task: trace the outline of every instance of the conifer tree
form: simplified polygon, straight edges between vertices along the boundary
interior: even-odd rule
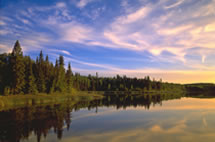
[[[45,75],[44,77],[44,60],[42,51],[41,50],[39,57],[37,65],[37,87],[39,92],[46,92]]]
[[[66,81],[67,85],[66,83],[67,88],[67,92],[69,92],[70,93],[72,89],[72,76],[73,74],[71,69],[71,65],[69,62],[68,67],[66,74]]]
[[[45,78],[46,92],[48,93],[50,90],[51,84],[50,86],[51,76],[51,72],[52,70],[49,62],[49,58],[47,54],[44,64],[44,74]]]
[[[56,83],[56,91],[60,92],[64,92],[66,90],[65,83],[65,73],[64,64],[64,60],[63,56],[60,55],[59,60],[59,67],[57,69],[57,73],[56,80],[57,78]]]
[[[26,87],[25,87],[26,89],[26,93],[29,94],[35,94],[37,93],[37,89],[35,81],[35,78],[33,74],[32,66],[32,62],[30,58],[31,57],[27,57],[26,72]]]
[[[12,73],[12,90],[13,94],[22,94],[24,90],[25,84],[25,66],[23,60],[23,55],[21,47],[18,40],[17,40],[14,46],[11,57],[10,61]]]
[[[8,95],[10,93],[10,89],[11,85],[10,87],[12,80],[12,74],[8,58],[10,58],[11,54],[3,53],[5,54],[0,54],[0,94]]]
[[[51,85],[49,93],[51,93],[56,92],[57,88],[56,84],[57,86],[57,80],[59,65],[58,61],[56,58],[55,66],[53,70],[53,74],[51,78],[51,82],[50,83]]]

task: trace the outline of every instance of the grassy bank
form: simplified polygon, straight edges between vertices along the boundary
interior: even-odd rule
[[[101,91],[78,91],[72,94],[62,94],[58,93],[50,94],[41,94],[33,95],[29,94],[25,95],[18,95],[4,96],[0,96],[0,111],[5,110],[22,107],[26,106],[41,105],[54,104],[58,104],[66,102],[73,104],[77,103],[81,101],[90,101],[95,99],[99,99],[106,95],[117,95],[115,96],[121,95],[125,96],[126,95],[147,95],[151,96],[160,95],[167,95],[172,96],[179,95],[183,96],[184,92],[180,91],[174,91],[176,92],[170,91],[144,91],[105,91],[107,92]]]
[[[77,92],[77,93],[72,95],[70,94],[56,94],[58,93],[50,94],[44,94],[30,95],[32,94],[24,95],[18,95],[4,96],[0,96],[0,111],[5,110],[22,107],[27,106],[38,105],[57,104],[63,103],[66,101],[73,103],[81,101],[90,101],[94,99],[98,99],[102,98],[102,95],[100,94],[84,92]]]

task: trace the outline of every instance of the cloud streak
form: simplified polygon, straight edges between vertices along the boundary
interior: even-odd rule
[[[165,6],[165,9],[168,9],[176,7],[180,5],[185,1],[183,0],[178,0],[177,2],[167,6]]]

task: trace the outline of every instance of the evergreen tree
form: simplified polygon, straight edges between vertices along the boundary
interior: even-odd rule
[[[9,60],[11,56],[11,54],[3,53],[5,54],[0,54],[0,94],[2,94],[6,95],[10,94],[10,90],[11,86],[10,87],[12,80],[13,82],[12,78],[12,74],[9,62]]]
[[[26,85],[25,90],[26,88],[26,93],[31,94],[35,94],[37,93],[37,89],[35,81],[35,78],[33,74],[32,66],[32,62],[30,58],[30,57],[27,58],[26,71]]]
[[[56,91],[57,89],[56,90],[57,86],[56,87],[57,83],[57,78],[58,74],[59,66],[58,60],[56,59],[54,70],[53,69],[53,74],[51,78],[51,83],[50,81],[51,87],[49,93],[52,93]]]
[[[70,93],[72,89],[72,78],[73,74],[71,69],[71,65],[69,62],[68,67],[66,74],[66,81],[67,85],[66,83],[67,88],[67,92],[69,92]]]
[[[14,46],[12,53],[10,62],[11,66],[12,76],[12,89],[13,94],[22,94],[24,90],[25,84],[25,66],[23,60],[23,55],[21,47],[18,40],[17,40]]]
[[[66,90],[65,83],[65,73],[64,64],[64,60],[63,56],[60,55],[59,60],[59,66],[57,70],[57,74],[56,79],[57,77],[56,87],[56,91],[60,92],[64,92]]]
[[[45,80],[46,92],[49,93],[51,86],[51,81],[52,67],[50,63],[49,62],[49,58],[47,54],[44,64],[44,74]]]
[[[46,86],[44,72],[44,60],[42,51],[41,50],[37,64],[37,87],[39,92],[46,92]]]

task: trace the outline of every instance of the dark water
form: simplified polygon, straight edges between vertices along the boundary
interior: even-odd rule
[[[9,142],[24,141],[35,142],[39,141],[54,142],[58,141],[65,142],[75,141],[76,142],[83,142],[87,141],[94,142],[141,142],[145,141],[154,142],[201,142],[215,142],[215,98],[201,98],[185,97],[174,95],[156,95],[152,96],[148,95],[142,96],[127,96],[108,96],[103,99],[89,102],[80,102],[74,105],[68,102],[59,105],[27,107],[13,110],[0,112],[0,142]]]

